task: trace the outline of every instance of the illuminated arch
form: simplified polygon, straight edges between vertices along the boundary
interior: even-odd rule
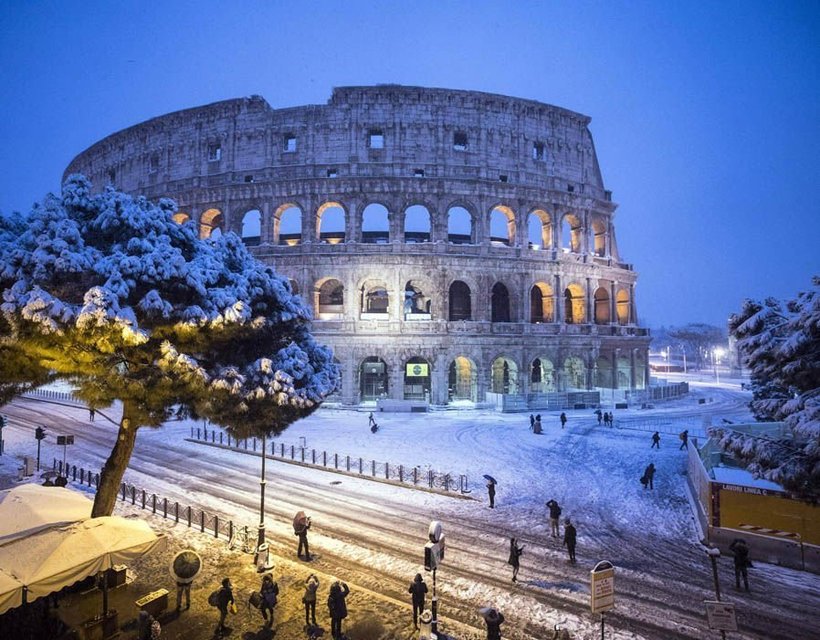
[[[581,219],[573,213],[567,213],[562,218],[561,228],[562,248],[566,249],[573,253],[581,253],[582,249],[583,227]]]
[[[498,356],[493,362],[491,368],[491,390],[493,393],[512,394],[516,394],[519,392],[518,379],[518,369],[514,360],[503,356]]]
[[[205,211],[200,217],[199,234],[201,239],[212,238],[218,237],[222,234],[222,230],[224,223],[224,217],[222,213],[219,209],[212,208]]]
[[[624,289],[620,289],[616,295],[616,312],[619,325],[628,325],[630,318],[630,305],[629,292]]]
[[[543,355],[534,359],[530,366],[530,393],[547,393],[556,391],[555,382],[555,369],[551,360]]]
[[[281,245],[294,246],[301,243],[302,222],[302,211],[300,207],[293,203],[285,203],[278,207],[273,215],[274,235],[274,243]]]
[[[546,211],[539,209],[535,209],[528,216],[527,226],[528,238],[528,247],[533,250],[548,249],[552,249],[553,239],[553,226],[551,216]]]
[[[590,252],[597,256],[602,257],[606,256],[606,246],[607,226],[605,222],[598,218],[594,218],[591,223],[590,248]]]
[[[608,324],[610,321],[610,297],[609,293],[605,287],[600,287],[594,291],[594,322],[599,325]]]
[[[555,322],[554,292],[551,286],[543,282],[538,282],[533,285],[530,291],[530,322],[534,324],[539,323],[550,323]]]
[[[477,402],[477,368],[474,362],[470,359],[464,356],[457,356],[450,364],[448,372],[448,398],[450,402],[466,401],[473,402]]]
[[[490,240],[492,244],[498,245],[515,246],[516,228],[515,215],[512,209],[505,205],[497,205],[490,210]]]
[[[583,324],[585,321],[585,297],[583,288],[579,285],[574,283],[568,286],[564,291],[565,313],[565,322],[568,324]]]
[[[189,214],[182,212],[178,212],[172,215],[173,221],[180,225],[183,224],[191,219]]]
[[[346,232],[346,211],[344,207],[340,202],[330,201],[324,203],[318,207],[316,215],[316,233],[319,241],[328,244],[338,244],[345,242]]]

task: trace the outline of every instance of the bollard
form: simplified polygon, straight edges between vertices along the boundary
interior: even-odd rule
[[[338,454],[336,453],[334,453],[334,468],[337,469],[338,469]]]
[[[192,524],[192,509],[189,505],[186,510],[187,512],[187,526],[190,528]]]
[[[304,464],[305,460],[305,449],[303,446],[301,449],[301,460]]]
[[[295,450],[294,445],[291,445],[290,448],[290,456],[293,461],[295,458]]]
[[[256,452],[257,446],[257,442],[255,436],[253,439],[253,451]]]
[[[197,428],[196,431],[196,439],[199,440],[200,440],[200,428]]]
[[[285,456],[285,447],[284,443],[280,443],[280,457],[284,458]]]
[[[371,460],[371,465],[372,477],[375,477],[376,473],[376,465],[375,460]]]
[[[163,518],[167,520],[167,512],[168,502],[167,498],[163,498]]]
[[[327,455],[326,451],[323,451],[323,466],[327,467]]]
[[[141,508],[144,509],[146,508],[146,492],[143,488],[141,498]]]
[[[444,477],[444,487],[445,491],[449,491],[449,488],[450,478],[449,474],[445,474]]]
[[[205,514],[204,510],[199,513],[201,513],[200,522],[201,533],[205,533]]]
[[[316,462],[316,453],[315,449],[312,449],[312,462],[315,466]]]
[[[223,443],[223,432],[220,431],[219,438],[220,445],[224,444]]]
[[[350,472],[350,457],[348,454],[346,457],[346,468],[347,472]]]
[[[361,457],[359,457],[359,465],[358,463],[359,469],[359,474],[362,475],[363,473],[363,461]]]
[[[132,505],[135,505],[136,501],[136,487],[132,485],[131,488],[131,495]]]
[[[211,432],[211,442],[214,443],[215,443],[215,430],[212,429]]]
[[[214,515],[214,537],[218,539],[219,529],[219,522],[218,515]]]
[[[125,501],[126,499],[126,486],[124,482],[122,483],[121,484],[121,490],[122,500]]]
[[[415,486],[418,482],[418,467],[414,467],[413,470],[413,482]]]
[[[76,481],[77,479],[77,469],[76,465],[72,465],[72,477],[73,481]]]
[[[154,494],[152,494],[152,513],[156,514],[156,508],[157,496]]]
[[[428,470],[428,480],[429,488],[433,489],[434,483],[434,473],[432,470]]]
[[[234,524],[232,520],[229,520],[228,527],[228,536],[230,541],[233,538],[234,534]]]
[[[399,478],[400,482],[404,482],[403,466],[404,465],[399,465]]]
[[[179,524],[179,505],[178,501],[175,501],[174,512],[175,520],[175,524]]]
[[[389,463],[387,462],[385,462],[385,479],[389,479]]]

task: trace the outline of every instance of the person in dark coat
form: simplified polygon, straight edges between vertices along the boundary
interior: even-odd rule
[[[748,573],[747,569],[752,566],[749,556],[749,549],[744,539],[736,539],[731,543],[730,548],[734,555],[734,567],[736,582],[736,588],[740,590],[740,580],[742,576],[745,590],[749,593]]]
[[[342,621],[347,615],[347,609],[345,600],[349,592],[349,588],[344,582],[336,581],[331,585],[327,603],[331,620],[331,635],[334,640],[341,640],[342,636]]]
[[[645,470],[643,477],[642,476],[641,481],[645,489],[653,489],[653,480],[655,472],[655,468],[653,463],[650,463]]]
[[[552,537],[559,537],[559,521],[562,510],[556,500],[552,499],[545,504],[549,509],[551,529]]]
[[[539,418],[535,420],[533,428],[533,432],[536,434],[541,434],[542,432],[542,424],[540,418]]]
[[[530,422],[530,430],[532,430],[534,426],[535,422],[535,419],[533,414],[530,414],[529,418]]]
[[[262,600],[260,609],[267,626],[272,626],[274,618],[274,607],[276,607],[279,590],[278,585],[273,579],[271,574],[264,574],[260,589]],[[270,618],[267,617],[270,612]]]
[[[309,628],[311,624],[315,627],[317,626],[316,619],[316,602],[317,598],[316,594],[320,584],[319,580],[313,573],[306,579],[305,586],[305,593],[303,597],[303,601],[305,608],[305,626]]]
[[[370,412],[369,415],[369,427],[371,427],[371,428],[376,425],[376,421],[375,420],[372,412]]]
[[[226,577],[222,580],[221,587],[218,593],[217,600],[217,607],[220,613],[220,619],[216,631],[216,635],[220,636],[231,631],[225,625],[225,621],[228,613],[229,605],[235,603],[230,579]]]
[[[429,590],[420,573],[417,573],[412,583],[410,584],[409,591],[412,597],[413,617],[414,628],[418,629],[418,617],[423,612],[425,603],[425,595]]]
[[[657,448],[659,449],[660,436],[658,431],[655,431],[653,435],[652,436],[652,444],[650,448]]]
[[[563,411],[560,415],[560,420],[562,429],[564,428],[567,422],[567,417],[566,415]]]
[[[489,501],[489,508],[494,508],[494,500],[496,491],[494,482],[488,481],[487,486]]]
[[[494,609],[489,609],[484,616],[485,622],[487,626],[487,640],[501,640],[500,625],[505,622],[504,615]]]
[[[684,450],[687,448],[688,444],[688,430],[683,430],[679,435],[680,441],[681,439],[681,444],[679,448],[679,450]]]
[[[510,540],[510,549],[508,562],[513,568],[512,582],[517,582],[517,576],[520,566],[520,557],[523,552],[524,546],[518,547],[516,540],[513,536]]]
[[[91,408],[89,408],[89,420],[90,422],[94,422],[95,420],[95,409]]]
[[[599,408],[595,412],[596,418],[597,416],[597,421],[599,426],[601,425],[603,413]]]
[[[307,533],[311,525],[311,521],[310,518],[306,518],[304,525],[300,526],[295,532],[299,539],[297,553],[297,557],[302,558],[302,552],[304,548],[305,561],[311,561],[312,558],[309,552],[309,547]]]
[[[567,547],[569,555],[570,562],[574,564],[576,560],[575,552],[577,536],[575,528],[569,517],[565,521],[563,545]]]
[[[192,579],[182,580],[177,579],[176,584],[177,589],[176,594],[176,611],[180,613],[182,606],[183,595],[186,601],[185,610],[190,609],[190,595],[192,583]]]

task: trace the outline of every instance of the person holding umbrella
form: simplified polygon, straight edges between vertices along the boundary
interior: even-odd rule
[[[180,613],[183,596],[185,599],[185,608],[187,611],[190,607],[190,591],[193,580],[200,570],[202,566],[202,562],[200,557],[194,550],[183,550],[176,554],[171,563],[170,570],[171,575],[175,578],[177,587],[176,602],[176,611]]]
[[[312,560],[309,549],[307,533],[311,525],[311,520],[303,511],[299,511],[294,518],[293,525],[294,529],[294,533],[299,539],[297,553],[297,557],[302,558],[302,551],[304,548],[305,560],[308,561]]]
[[[510,550],[508,562],[513,568],[512,582],[517,582],[517,575],[520,565],[520,557],[523,552],[524,546],[519,547],[516,542],[516,538],[512,537],[510,539]]]
[[[495,484],[496,486],[496,480],[492,476],[484,474],[486,475],[482,476],[487,480],[487,488],[489,500],[489,508],[494,508],[494,502],[496,491]]]

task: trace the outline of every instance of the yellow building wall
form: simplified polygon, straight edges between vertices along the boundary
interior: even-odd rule
[[[801,542],[820,545],[820,508],[801,501],[775,495],[762,495],[731,490],[724,487],[720,489],[719,508],[720,527],[739,529],[741,525],[750,525],[799,534]]]

